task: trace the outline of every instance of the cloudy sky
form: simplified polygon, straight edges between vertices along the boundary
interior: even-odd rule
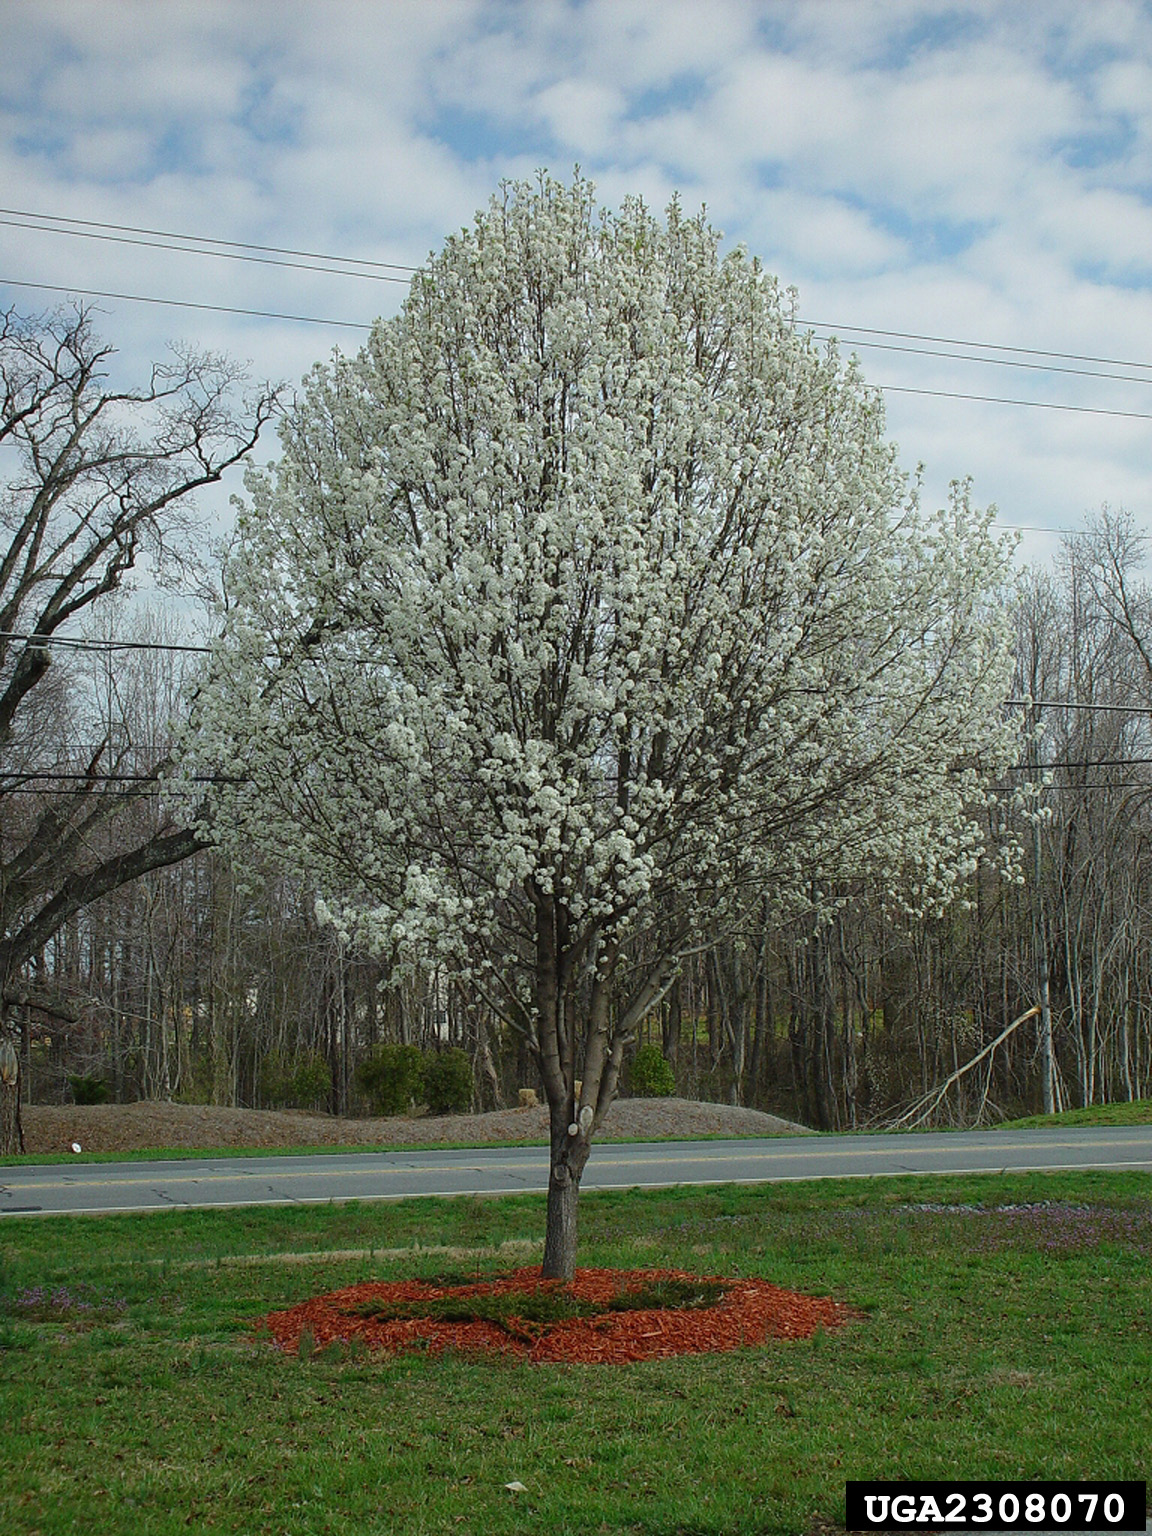
[[[190,308],[102,297],[103,329],[136,375],[175,338],[231,352],[260,374],[293,381],[334,347],[356,349],[371,318],[396,311],[406,273],[485,202],[502,178],[583,168],[608,204],[636,191],[661,208],[674,190],[799,291],[799,314],[821,334],[837,333],[886,393],[889,427],[909,469],[922,460],[928,499],[941,501],[950,478],[972,475],[978,501],[997,503],[1003,523],[1032,530],[1076,529],[1103,504],[1127,507],[1152,532],[1152,5],[1134,0],[294,0],[0,0],[0,301],[28,311],[58,300],[52,288],[181,301]],[[1044,561],[1059,544],[1056,533],[1027,532],[1024,554]],[[322,320],[322,324],[222,312],[248,309]]]

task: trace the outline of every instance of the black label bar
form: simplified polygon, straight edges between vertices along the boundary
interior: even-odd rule
[[[848,1531],[919,1531],[1146,1532],[1147,1483],[1135,1481],[1031,1482],[1005,1481],[850,1481],[846,1483],[846,1524]]]

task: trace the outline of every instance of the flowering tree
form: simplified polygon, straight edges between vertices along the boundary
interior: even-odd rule
[[[799,332],[775,281],[740,251],[721,259],[715,232],[673,205],[662,223],[637,200],[601,214],[586,181],[511,186],[418,273],[399,317],[377,324],[363,353],[316,369],[283,430],[283,459],[269,474],[253,474],[227,581],[229,603],[216,665],[199,701],[198,760],[242,780],[217,800],[215,835],[273,850],[310,872],[340,930],[405,964],[453,966],[532,1044],[550,1105],[551,1155],[544,1275],[569,1277],[575,1261],[577,1191],[593,1137],[615,1093],[624,1050],[693,952],[756,890],[780,906],[821,906],[847,877],[884,878],[915,906],[941,902],[978,857],[977,831],[966,816],[981,769],[1001,761],[1006,645],[997,597],[1007,558],[960,486],[947,511],[925,519],[883,435],[881,406],[855,370]]]

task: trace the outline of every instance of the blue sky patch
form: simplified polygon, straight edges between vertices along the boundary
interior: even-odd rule
[[[704,77],[694,72],[685,72],[678,75],[662,87],[651,87],[636,94],[631,100],[625,115],[628,120],[637,121],[662,116],[675,111],[688,111],[700,102],[709,89]]]
[[[545,159],[561,154],[561,148],[543,125],[536,122],[512,125],[495,121],[488,115],[449,105],[438,110],[427,126],[428,135],[446,146],[463,160],[470,163],[489,160],[500,161],[517,155],[534,154]]]
[[[60,130],[52,128],[46,124],[34,126],[27,131],[14,136],[10,142],[18,154],[33,159],[45,158],[54,159],[60,157],[66,152],[70,137]]]
[[[292,145],[299,142],[300,116],[299,108],[290,112],[276,97],[275,64],[264,63],[254,66],[253,74],[243,90],[238,120],[247,134],[260,144]]]
[[[1141,266],[1134,263],[1120,264],[1107,261],[1073,263],[1073,271],[1076,278],[1097,288],[1110,288],[1133,292],[1142,292],[1152,289],[1152,252]]]
[[[965,7],[957,6],[945,11],[931,12],[917,16],[901,27],[897,18],[894,28],[881,49],[870,62],[874,67],[902,69],[928,55],[940,53],[977,40],[988,31],[988,22],[985,15]]]
[[[1073,169],[1098,169],[1124,159],[1137,144],[1137,132],[1130,118],[1116,117],[1109,122],[1076,137],[1058,140],[1053,148],[1067,166]]]
[[[941,217],[921,216],[901,207],[871,202],[851,192],[839,192],[839,201],[866,214],[875,225],[903,242],[915,263],[938,262],[962,255],[993,227],[992,220],[953,220]]]

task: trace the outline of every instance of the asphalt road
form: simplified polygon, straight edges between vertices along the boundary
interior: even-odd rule
[[[547,1177],[547,1152],[543,1147],[414,1152],[346,1153],[307,1157],[243,1157],[185,1161],[27,1166],[0,1169],[0,1216],[63,1213],[101,1213],[199,1207],[317,1203],[353,1200],[393,1200],[424,1195],[483,1195],[544,1190]],[[1152,1126],[1132,1127],[771,1138],[756,1140],[601,1145],[594,1148],[583,1179],[583,1189],[770,1182],[819,1178],[1096,1168],[1152,1171]]]

